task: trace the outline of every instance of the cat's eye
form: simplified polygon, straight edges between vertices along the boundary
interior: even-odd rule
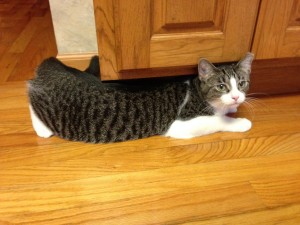
[[[227,86],[224,84],[220,84],[216,86],[216,89],[221,92],[227,92]]]
[[[248,82],[246,81],[240,81],[238,85],[239,85],[239,88],[246,88],[248,86]]]

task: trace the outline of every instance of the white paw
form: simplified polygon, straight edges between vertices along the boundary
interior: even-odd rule
[[[249,119],[242,118],[238,118],[233,120],[232,121],[229,125],[228,123],[228,131],[235,132],[245,132],[249,130],[250,128],[251,130],[252,125],[251,121],[247,120]]]

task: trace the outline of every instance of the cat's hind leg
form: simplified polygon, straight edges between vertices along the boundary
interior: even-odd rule
[[[30,113],[33,127],[39,137],[48,138],[53,135],[53,133],[38,117],[34,111],[31,105],[29,105]]]

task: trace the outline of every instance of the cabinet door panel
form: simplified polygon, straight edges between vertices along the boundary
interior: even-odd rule
[[[300,0],[262,0],[260,13],[258,20],[256,33],[253,45],[253,50],[256,54],[256,58],[261,59],[275,58],[288,57],[300,57]]]
[[[179,0],[94,0],[94,1],[100,60],[101,62],[101,73],[104,72],[103,77],[110,79],[115,79],[126,78],[121,75],[131,70],[142,69],[155,69],[156,73],[158,68],[185,67],[195,66],[200,57],[204,57],[214,62],[234,61],[239,59],[243,56],[245,52],[250,50],[254,27],[259,4],[259,0]],[[167,73],[170,75],[177,75],[179,72],[175,70]],[[112,6],[112,10],[105,11],[108,5]],[[110,48],[110,51],[102,50],[102,48]],[[114,56],[110,55],[112,51],[116,54]],[[109,22],[109,26],[104,24]],[[108,20],[112,17],[112,21]],[[108,56],[106,52],[110,53]],[[111,69],[104,69],[107,67]],[[105,31],[109,28],[108,32]]]
[[[153,0],[152,3],[152,9],[151,13],[153,24],[153,34],[166,33],[182,33],[190,31],[200,31],[216,29],[220,29],[221,23],[223,22],[222,18],[224,13],[224,0],[184,0],[186,1],[178,0]]]
[[[205,1],[207,0],[199,1],[192,0],[184,1],[175,1],[177,5],[174,10],[173,1],[158,0],[153,3],[158,5],[154,7],[154,11],[153,15],[154,27],[150,42],[150,67],[179,66],[183,66],[196,64],[199,57],[204,57],[214,62],[234,61],[239,59],[244,53],[250,49],[251,40],[257,11],[258,1],[225,0]],[[198,11],[202,16],[197,17],[189,16],[191,5],[197,6],[194,2],[198,2]],[[156,20],[160,21],[161,28],[157,30],[159,24]],[[186,15],[186,20],[183,20],[184,11]],[[175,14],[181,8],[181,14]],[[168,17],[169,13],[174,22]],[[177,19],[176,15],[180,16]]]

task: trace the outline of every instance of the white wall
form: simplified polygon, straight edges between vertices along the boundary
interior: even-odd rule
[[[94,17],[93,0],[49,0],[53,23],[55,35],[58,51],[58,55],[72,54],[87,53],[98,53],[96,34],[95,24]]]

